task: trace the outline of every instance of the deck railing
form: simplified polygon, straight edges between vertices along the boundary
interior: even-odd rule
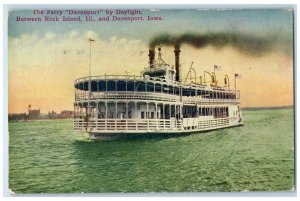
[[[90,98],[90,100],[111,99],[116,99],[127,100],[125,99],[134,100],[147,100],[162,101],[175,102],[179,102],[180,100],[180,96],[178,95],[166,94],[162,93],[144,92],[92,92]],[[237,99],[220,99],[204,98],[200,96],[182,96],[182,102],[185,103],[195,104],[200,103],[221,103],[219,104],[226,103],[237,103],[240,101]],[[88,92],[85,92],[80,94],[76,94],[75,99],[75,101],[80,101],[89,100]]]
[[[94,80],[118,80],[139,81],[143,81],[147,80],[148,81],[152,81],[159,82],[165,84],[166,82],[166,80],[162,78],[156,77],[147,77],[135,75],[100,75],[98,76],[84,77],[76,79],[74,82],[76,85],[76,83],[80,83],[85,81]],[[171,84],[175,84],[179,85],[180,83],[181,82],[173,81],[172,80]]]
[[[144,131],[169,130],[180,129],[181,127],[181,121],[177,121],[174,119],[105,119],[92,119],[88,122],[83,119],[74,119],[74,129],[76,130],[99,131]]]
[[[171,102],[179,101],[181,97],[169,94],[144,92],[106,92],[108,93],[100,92],[92,92],[91,95],[90,100],[103,99],[123,99],[121,100],[127,99],[146,100],[150,100],[169,101],[173,101]],[[76,101],[87,100],[89,99],[87,91],[86,93],[78,94],[76,96]]]
[[[154,132],[159,131],[170,131],[191,130],[206,130],[223,127],[229,126],[230,122],[230,118],[220,118],[204,120],[201,120],[197,118],[190,118],[185,120],[185,124],[182,120],[177,120],[174,118],[170,119],[105,119],[90,119],[88,123],[83,119],[74,119],[74,129],[79,130],[91,132],[105,132],[140,131],[150,131]]]

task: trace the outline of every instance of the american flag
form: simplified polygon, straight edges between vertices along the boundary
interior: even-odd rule
[[[240,74],[235,74],[235,78],[237,79],[241,79],[242,77],[242,75]]]

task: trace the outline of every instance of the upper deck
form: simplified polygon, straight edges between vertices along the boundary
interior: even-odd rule
[[[165,101],[191,103],[191,104],[198,103],[239,103],[239,91],[231,90],[226,87],[222,87],[209,85],[203,85],[191,83],[189,84],[185,84],[175,81],[167,81],[164,79],[156,77],[124,75],[105,75],[101,76],[82,77],[76,80],[74,84],[76,90],[75,101],[83,101],[99,99],[125,99],[148,100]],[[89,94],[89,82],[90,84],[90,97]]]
[[[206,71],[211,77],[211,84],[203,84],[202,81],[199,83],[188,83],[180,81],[179,70],[179,49],[175,49],[175,68],[166,63],[162,58],[161,47],[158,47],[158,59],[155,61],[155,50],[149,50],[149,62],[150,66],[146,68],[142,71],[140,76],[132,75],[108,75],[83,77],[75,80],[75,101],[78,102],[102,99],[110,100],[123,99],[129,99],[137,101],[142,100],[161,101],[174,102],[188,104],[217,103],[231,103],[235,104],[239,103],[240,93],[238,90],[229,90],[229,84],[223,87],[217,85],[215,73],[210,74]],[[204,76],[204,83],[205,83],[205,74]]]

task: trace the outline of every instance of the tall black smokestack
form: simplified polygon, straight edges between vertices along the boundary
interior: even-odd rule
[[[155,57],[155,50],[156,49],[152,48],[150,49],[149,50],[149,55],[148,53],[149,59],[150,68],[154,67]]]
[[[180,48],[180,44],[178,43],[176,43],[175,46],[175,51],[174,49],[175,57],[175,66],[176,74],[175,79],[176,81],[180,81],[180,74],[179,67],[180,63],[179,65],[180,59],[180,52],[181,52]]]

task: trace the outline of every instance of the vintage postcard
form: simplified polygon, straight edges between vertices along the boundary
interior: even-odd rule
[[[294,124],[294,7],[265,8],[235,7],[230,8],[172,7],[140,7],[97,6],[85,8],[64,5],[60,7],[40,7],[29,9],[10,9],[8,13],[8,80],[9,192],[13,194],[103,193],[222,192],[294,192],[295,181]]]

